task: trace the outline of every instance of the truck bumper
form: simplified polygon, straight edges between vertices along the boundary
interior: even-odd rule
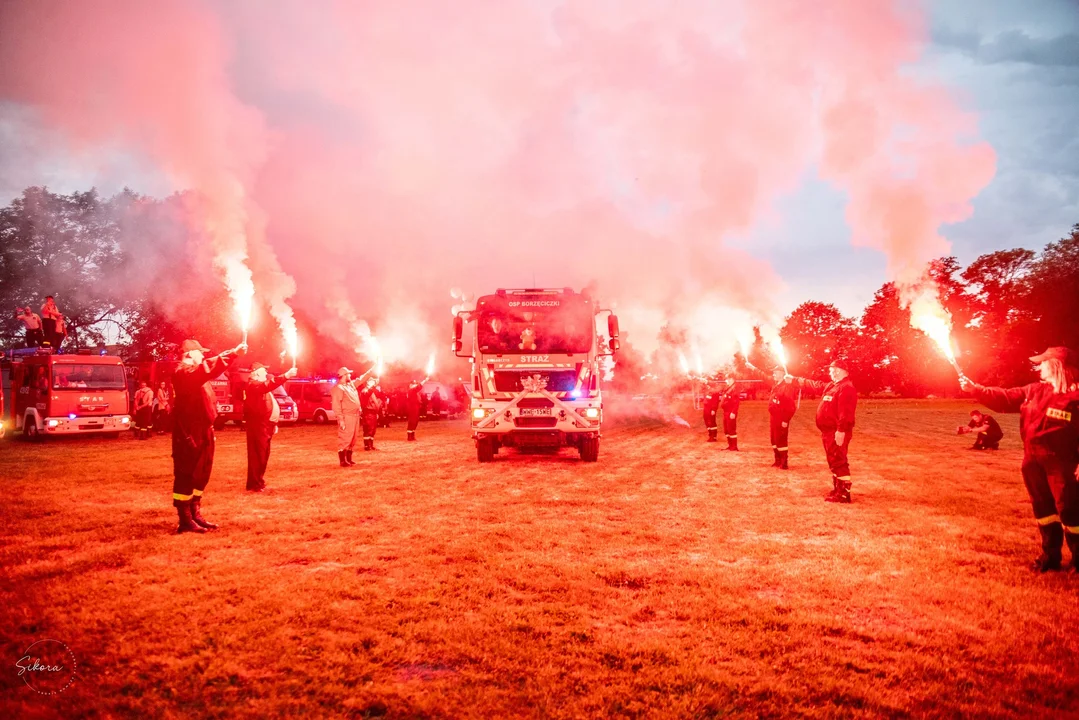
[[[44,433],[48,435],[68,435],[101,432],[118,432],[130,429],[131,425],[130,416],[124,415],[122,416],[96,417],[95,416],[70,418],[66,417],[45,418],[42,424]]]

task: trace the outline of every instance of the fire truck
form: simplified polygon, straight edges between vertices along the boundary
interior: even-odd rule
[[[14,351],[11,364],[11,418],[14,430],[21,431],[27,439],[35,440],[52,435],[101,434],[114,438],[130,427],[129,398],[124,365],[120,357],[104,355],[53,355],[50,350],[33,348],[26,351]]]
[[[491,462],[500,448],[555,449],[566,446],[576,447],[583,462],[598,461],[603,405],[600,386],[602,357],[613,355],[619,349],[618,320],[610,310],[602,309],[588,294],[566,289],[498,289],[495,294],[478,297],[474,309],[458,311],[454,317],[452,349],[458,357],[469,357],[472,363],[470,412],[472,437],[475,442],[479,462]],[[474,324],[471,355],[462,355],[464,323]],[[609,340],[597,333],[597,321],[606,313]]]

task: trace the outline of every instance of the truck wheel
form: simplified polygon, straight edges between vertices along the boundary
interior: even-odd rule
[[[220,431],[224,429],[226,422],[224,421],[216,420],[213,426],[216,431]]]
[[[36,442],[41,440],[41,434],[34,419],[29,417],[24,422],[23,432],[25,439],[32,442]]]
[[[489,438],[484,438],[477,441],[477,453],[478,461],[482,463],[493,461],[494,455],[494,446],[492,440]]]
[[[328,418],[326,414],[323,410],[318,410],[314,413],[313,420],[314,424],[323,424],[328,422]]]
[[[582,438],[579,447],[581,460],[585,462],[595,462],[598,460],[599,448],[599,438]]]

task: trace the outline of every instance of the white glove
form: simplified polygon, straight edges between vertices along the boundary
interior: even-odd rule
[[[734,420],[736,418],[736,414],[731,412],[729,416],[731,420]]]
[[[783,423],[783,427],[787,427],[787,423]]]
[[[837,445],[842,446],[845,440],[845,433],[841,431],[837,431],[835,434],[835,441]]]

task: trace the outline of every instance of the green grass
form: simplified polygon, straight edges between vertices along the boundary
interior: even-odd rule
[[[1079,574],[1035,575],[1026,566],[1037,553],[1036,529],[1019,473],[1021,451],[1015,417],[1001,417],[1006,436],[999,453],[967,452],[972,439],[953,434],[971,405],[947,401],[862,401],[851,451],[854,505],[823,503],[831,482],[807,401],[791,429],[791,471],[772,470],[764,403],[745,403],[740,421],[740,454],[706,443],[700,417],[683,412],[692,430],[641,418],[608,425],[597,464],[582,464],[570,450],[553,457],[502,453],[491,465],[479,465],[464,422],[424,423],[418,443],[405,444],[403,426],[379,431],[379,453],[358,453],[356,468],[338,468],[331,428],[289,427],[275,438],[266,495],[245,494],[243,432],[222,430],[203,513],[223,528],[205,536],[175,536],[168,438],[0,443],[0,608],[0,717],[753,717],[920,716],[1046,717],[1079,715]],[[37,696],[15,676],[14,663],[30,643],[52,637],[69,645],[80,664],[76,682],[60,696]]]

